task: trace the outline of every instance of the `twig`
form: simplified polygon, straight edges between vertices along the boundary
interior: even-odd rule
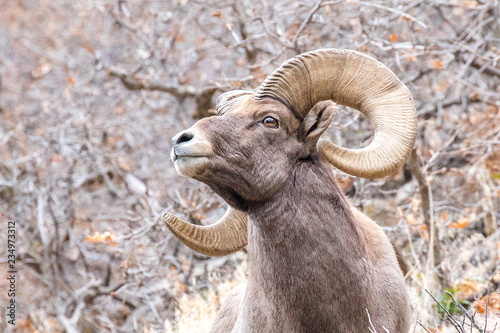
[[[426,332],[431,333],[431,331],[421,322],[419,314],[416,309],[414,304],[413,299],[410,292],[409,293],[410,299],[410,303],[412,308],[416,315],[416,320],[417,324],[421,326]],[[415,326],[414,331],[416,327],[417,326]]]
[[[451,324],[457,329],[457,331],[465,333],[461,328],[459,324],[456,320],[446,308],[444,308],[442,304],[425,288],[424,288],[417,283],[415,282],[418,286],[428,294],[433,300],[445,313],[448,319],[449,318],[450,319],[449,322]]]
[[[445,100],[441,102],[441,108],[447,108],[456,105],[464,104],[465,102],[465,106],[472,103],[479,103],[484,102],[478,99],[472,99],[467,97],[464,99],[465,98],[449,99],[445,99]],[[418,115],[421,116],[427,116],[436,115],[436,114],[438,110],[438,106],[436,105],[429,105],[429,106],[418,111]]]
[[[134,76],[125,70],[115,66],[105,67],[105,68],[109,75],[113,76],[118,77],[125,86],[129,89],[134,90],[138,90],[161,91],[168,93],[178,98],[194,97],[200,94],[203,90],[201,91],[192,86],[176,85],[167,85],[159,82],[153,81],[146,79],[142,79],[138,76]]]
[[[422,27],[422,28],[426,29],[428,28],[426,24],[414,17],[406,13],[396,9],[381,5],[376,3],[366,2],[359,2],[359,5],[369,7],[373,7],[384,10],[394,13],[398,14],[416,23]]]
[[[407,164],[411,172],[417,181],[422,202],[422,208],[424,216],[424,222],[429,233],[429,252],[428,263],[432,268],[441,263],[441,250],[439,244],[436,240],[435,223],[433,214],[432,190],[427,179],[426,171],[421,169],[421,161],[415,148],[409,157]]]
[[[306,27],[310,22],[313,16],[320,7],[323,0],[319,0],[309,12],[304,20],[297,30],[295,34],[292,39],[292,43],[294,48],[296,52],[300,52],[298,49],[297,41],[299,36],[301,33]]]
[[[471,316],[469,312],[457,301],[455,299],[450,291],[446,291],[445,293],[449,296],[450,296],[455,306],[468,318],[471,323],[471,325],[475,328],[481,333],[485,333],[484,329],[479,326],[475,321],[474,316]]]

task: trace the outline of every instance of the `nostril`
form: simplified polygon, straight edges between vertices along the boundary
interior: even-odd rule
[[[190,141],[193,137],[194,136],[190,133],[182,133],[177,139],[175,143],[176,145],[181,144],[181,143]]]

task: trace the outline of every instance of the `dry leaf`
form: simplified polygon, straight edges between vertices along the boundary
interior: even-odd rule
[[[497,271],[492,278],[492,280],[495,284],[499,284],[500,282],[500,271]]]
[[[455,222],[450,223],[449,227],[458,229],[462,229],[466,227],[467,227],[468,223],[468,218],[463,218],[461,219],[460,219]]]
[[[409,214],[406,216],[406,220],[407,224],[412,225],[414,225],[418,223],[418,222],[414,214]]]
[[[112,232],[107,231],[103,233],[102,234],[96,231],[94,235],[86,237],[84,241],[95,243],[108,243],[113,246],[115,246],[117,237],[116,235],[111,233]]]
[[[460,299],[467,299],[473,297],[473,295],[477,294],[481,289],[481,285],[476,282],[470,281],[463,281],[455,286],[456,294],[456,296]]]
[[[116,107],[115,110],[116,114],[120,115],[124,115],[126,113],[126,109],[122,107]]]
[[[111,145],[115,145],[119,142],[123,140],[124,140],[124,136],[122,135],[118,135],[116,136],[112,136],[108,138],[108,143]]]
[[[421,203],[421,199],[417,198],[412,198],[411,201],[412,207],[412,211],[416,212],[420,207]]]
[[[64,158],[60,155],[58,154],[54,154],[56,155],[53,155],[52,159],[52,163],[53,165],[58,163],[62,161],[63,159]]]
[[[132,161],[130,157],[131,156],[123,157],[121,156],[117,158],[116,162],[121,169],[126,171],[130,171],[132,168]]]
[[[463,1],[463,6],[466,8],[472,8],[472,9],[477,7],[477,2],[475,1]]]
[[[422,225],[419,230],[420,236],[420,237],[426,239],[424,240],[429,240],[429,235],[427,231],[427,227],[426,225]]]
[[[221,18],[222,16],[221,10],[220,9],[216,9],[212,14],[213,17],[216,17]]]
[[[473,100],[477,100],[479,98],[479,94],[476,90],[475,92],[471,92],[469,96],[469,98]]]
[[[430,60],[433,67],[437,69],[442,69],[442,62],[438,60],[434,59],[432,59]]]
[[[53,66],[49,63],[45,63],[32,70],[31,74],[33,78],[40,78],[44,76],[50,72],[52,70]]]
[[[176,281],[176,284],[175,289],[178,294],[185,294],[187,290],[187,286],[182,282],[180,281]]]
[[[500,294],[496,291],[492,293],[493,294],[483,296],[478,303],[477,300],[472,307],[476,309],[478,313],[485,313],[486,311],[486,306],[490,309],[496,312],[500,310]]]
[[[201,220],[205,220],[206,218],[207,217],[203,215],[198,213],[195,213],[193,214],[195,218],[201,221]]]
[[[434,85],[433,87],[434,91],[439,92],[443,92],[445,91],[447,87],[447,83],[446,81],[442,81],[439,85]]]

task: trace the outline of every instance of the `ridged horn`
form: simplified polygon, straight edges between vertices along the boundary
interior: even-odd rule
[[[170,213],[163,213],[162,218],[164,223],[171,232],[187,246],[199,253],[210,256],[224,256],[238,251],[247,245],[247,214],[229,207],[221,219],[212,225],[204,226],[193,225],[181,219]],[[216,110],[218,115],[221,116],[226,112],[234,107],[237,104],[255,93],[251,91],[239,90],[225,92],[219,96],[216,103]]]
[[[369,119],[374,129],[373,141],[367,147],[360,149],[349,149],[338,146],[327,140],[319,140],[317,148],[326,160],[337,168],[352,175],[365,178],[374,178],[387,176],[403,165],[410,153],[415,142],[417,130],[417,117],[412,95],[405,85],[399,80],[391,70],[373,58],[351,50],[323,49],[299,55],[287,61],[270,75],[259,88],[254,98],[259,99],[268,97],[278,100],[284,104],[299,118],[303,119],[318,101],[328,100],[357,109]]]
[[[205,226],[199,226],[191,224],[177,217],[170,213],[163,213],[162,219],[167,228],[180,240],[186,245],[197,252],[209,256],[224,256],[238,251],[247,245],[247,214],[230,207],[228,207],[227,211],[219,221],[211,225]]]
[[[237,103],[242,101],[246,99],[251,95],[256,94],[252,91],[244,90],[232,90],[234,91],[229,91],[222,94],[217,98],[216,105],[216,111],[219,116],[221,116],[229,110],[231,110]]]

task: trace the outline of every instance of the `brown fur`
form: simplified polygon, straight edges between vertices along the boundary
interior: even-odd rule
[[[409,300],[402,274],[393,249],[380,227],[349,204],[336,183],[330,165],[321,158],[316,149],[317,140],[330,123],[336,111],[332,102],[319,102],[303,120],[295,118],[289,110],[279,102],[269,99],[258,101],[250,98],[222,116],[201,120],[190,131],[195,136],[201,132],[209,140],[213,151],[205,163],[199,163],[193,178],[203,181],[231,205],[246,212],[249,217],[248,250],[251,266],[248,283],[245,292],[240,288],[232,292],[222,307],[210,332],[217,333],[263,332],[267,333],[290,332],[369,332],[367,309],[377,332],[407,333],[409,325]],[[268,128],[262,124],[262,118],[270,115],[279,120],[279,129]]]

